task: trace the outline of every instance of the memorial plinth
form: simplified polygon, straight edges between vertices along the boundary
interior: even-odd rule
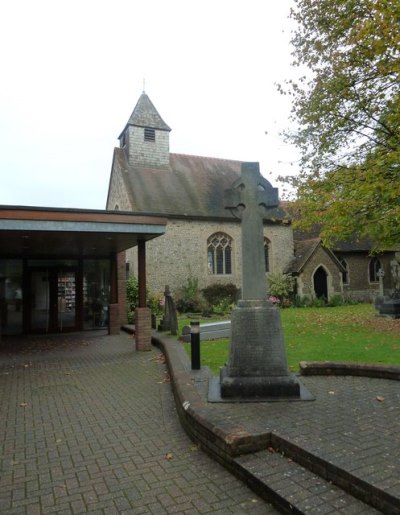
[[[277,397],[300,397],[300,385],[298,379],[288,371],[287,361],[285,352],[282,327],[279,313],[276,307],[266,301],[240,300],[236,309],[232,312],[231,327],[232,332],[228,365],[220,371],[221,397],[260,397],[264,398]]]

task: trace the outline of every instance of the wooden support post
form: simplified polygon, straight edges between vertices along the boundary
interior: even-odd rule
[[[136,349],[139,351],[147,351],[151,350],[151,312],[149,308],[147,308],[146,289],[146,255],[145,240],[139,240],[138,245],[138,269],[139,305],[135,313],[135,335]]]
[[[144,240],[139,240],[138,245],[138,276],[139,298],[139,307],[143,308],[147,307],[146,292],[146,249]]]

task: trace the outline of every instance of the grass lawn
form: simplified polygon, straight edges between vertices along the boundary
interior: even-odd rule
[[[360,305],[336,307],[330,308],[302,308],[284,309],[280,311],[282,320],[285,343],[289,367],[296,372],[300,361],[336,361],[391,364],[400,365],[400,320],[392,320],[375,316],[375,310],[369,303]],[[227,338],[201,343],[201,359],[202,365],[207,365],[216,373],[227,360],[229,344]],[[190,354],[190,344],[185,344],[186,351]]]

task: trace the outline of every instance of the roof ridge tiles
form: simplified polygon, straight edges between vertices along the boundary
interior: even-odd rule
[[[216,157],[208,156],[204,156],[193,154],[180,153],[174,152],[176,153],[172,152],[171,151],[170,156],[177,156],[188,157],[197,159],[217,161],[221,161],[235,163],[242,163],[245,162],[241,160]]]

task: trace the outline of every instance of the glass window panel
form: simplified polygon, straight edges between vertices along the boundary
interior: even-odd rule
[[[222,274],[224,273],[223,266],[223,251],[221,247],[219,247],[216,251],[216,269],[217,267],[216,273],[218,274]]]
[[[84,260],[83,265],[83,294],[84,316],[84,329],[97,329],[106,327],[108,323],[108,306],[110,302],[110,260]]]
[[[230,274],[232,273],[231,256],[231,249],[228,245],[225,250],[225,272],[226,274]]]
[[[212,249],[210,248],[209,247],[208,254],[208,271],[210,274],[214,274],[215,272],[215,266],[214,253]]]
[[[22,278],[22,260],[18,259],[0,259],[0,332],[5,335],[22,333],[22,313],[23,309]]]

